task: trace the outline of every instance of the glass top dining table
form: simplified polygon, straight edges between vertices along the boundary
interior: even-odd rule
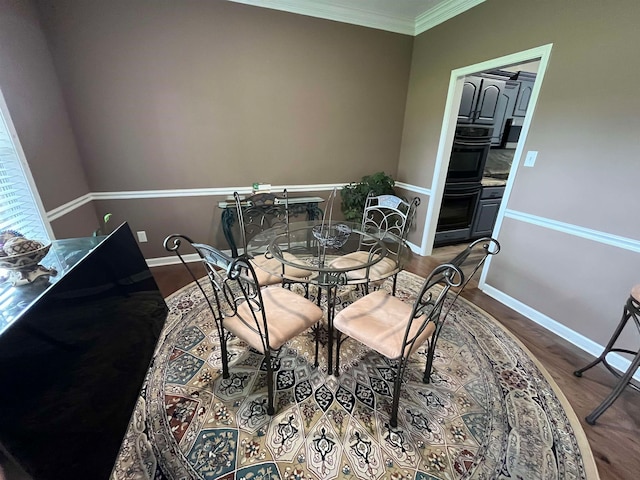
[[[246,253],[252,257],[261,255],[278,260],[277,262],[260,262],[257,266],[270,274],[282,277],[286,282],[305,283],[318,286],[318,304],[320,304],[321,291],[325,291],[327,306],[328,341],[328,373],[332,375],[333,343],[333,323],[337,287],[348,284],[366,284],[369,280],[369,271],[385,258],[395,262],[396,268],[387,272],[386,276],[390,277],[403,268],[411,253],[406,241],[395,235],[370,226],[363,229],[360,223],[341,221],[324,224],[320,221],[302,221],[266,229],[249,240]],[[335,265],[334,260],[357,251],[367,251],[367,255],[350,256],[350,262],[340,262],[340,266]],[[300,269],[309,273],[303,279],[299,276]],[[298,271],[297,275],[288,275],[287,265],[292,272]],[[376,274],[376,280],[384,279]]]

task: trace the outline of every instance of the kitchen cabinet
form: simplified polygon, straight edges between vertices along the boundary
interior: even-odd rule
[[[483,187],[481,196],[477,204],[471,229],[471,238],[473,239],[491,235],[496,221],[505,187],[501,186],[498,187]]]
[[[512,114],[515,117],[524,117],[525,115],[531,99],[533,87],[536,79],[536,73],[520,71],[511,78],[517,81],[519,85],[517,95]]]
[[[525,116],[531,99],[532,92],[536,77],[535,73],[521,71],[514,74],[510,72],[497,70],[477,75],[467,76],[464,80],[461,101],[458,114],[458,123],[467,123],[493,125],[494,129],[490,145],[497,146],[502,144],[506,121],[511,118]]]
[[[519,88],[516,101],[514,106],[513,113],[513,117],[524,117],[526,113],[531,97],[533,87],[535,80],[521,80],[519,83]]]
[[[505,84],[504,80],[493,79],[476,76],[471,76],[464,79],[462,96],[458,116],[458,122],[463,123],[494,124],[498,106]]]
[[[498,146],[502,144],[506,121],[507,119],[512,117],[512,113],[516,104],[518,93],[520,86],[520,82],[510,81],[505,81],[499,97],[494,118],[494,128],[491,143],[492,146]]]
[[[520,82],[508,79],[488,78],[477,76],[470,76],[465,78],[463,85],[463,91],[458,116],[458,123],[468,123],[490,125],[494,126],[493,133],[491,139],[491,146],[501,146],[506,120],[512,117],[519,97]],[[522,107],[526,110],[526,104],[522,98]]]

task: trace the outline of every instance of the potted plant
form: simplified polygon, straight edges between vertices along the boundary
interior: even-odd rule
[[[107,235],[109,232],[107,228],[107,224],[112,216],[112,213],[108,213],[103,216],[103,224],[96,229],[92,234],[94,237],[99,236]]]
[[[360,221],[362,218],[366,199],[371,191],[374,195],[395,194],[394,187],[395,182],[393,178],[383,172],[378,172],[371,175],[363,176],[360,182],[352,182],[341,189],[341,206],[345,220],[352,221]]]

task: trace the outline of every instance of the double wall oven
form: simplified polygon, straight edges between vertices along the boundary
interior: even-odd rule
[[[469,239],[471,235],[471,228],[475,211],[481,194],[482,186],[481,182],[488,154],[491,147],[491,139],[493,132],[493,126],[483,125],[458,124],[456,128],[441,207],[436,230],[435,245],[440,245],[462,241]]]

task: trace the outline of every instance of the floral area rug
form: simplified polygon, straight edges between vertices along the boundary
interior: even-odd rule
[[[397,480],[510,479],[598,479],[596,467],[580,424],[560,391],[522,345],[485,312],[461,298],[454,304],[438,343],[431,384],[421,383],[426,354],[422,349],[414,355],[403,386],[398,428],[389,425],[394,364],[350,339],[342,346],[340,376],[326,375],[326,348],[321,348],[320,368],[313,368],[314,340],[309,331],[282,348],[276,364],[276,415],[266,415],[266,384],[263,357],[235,338],[229,342],[230,379],[221,377],[220,345],[212,319],[199,290],[192,284],[166,299],[171,312],[111,478],[116,479],[222,479],[226,480],[381,479]],[[406,272],[399,274],[397,295],[411,303],[424,279]],[[355,292],[346,288],[340,294],[338,310],[353,300]]]

